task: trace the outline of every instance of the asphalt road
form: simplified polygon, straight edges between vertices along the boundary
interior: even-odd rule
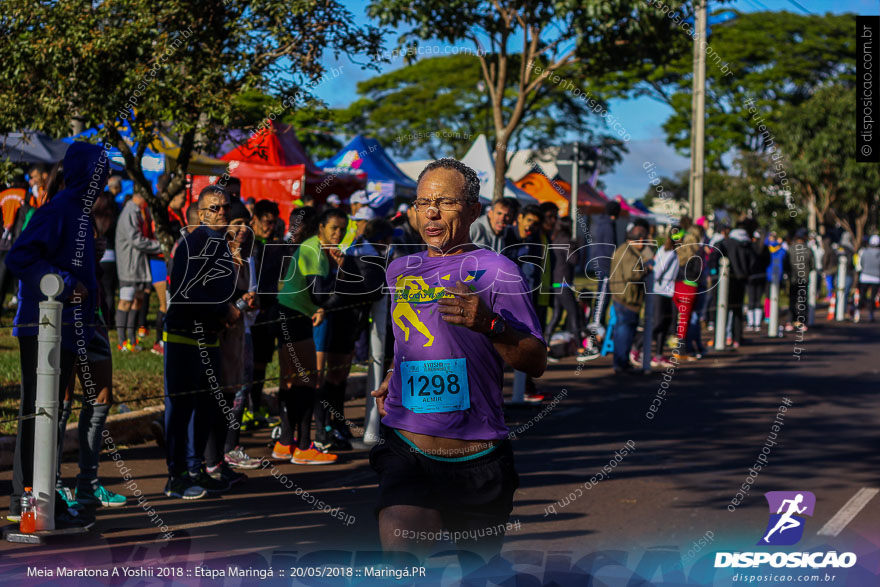
[[[781,550],[856,552],[859,564],[829,581],[837,585],[880,585],[880,500],[871,489],[880,488],[880,348],[877,324],[822,324],[806,333],[797,358],[794,335],[772,340],[753,334],[738,352],[710,354],[699,362],[683,364],[668,375],[666,395],[659,396],[663,375],[613,377],[608,356],[579,368],[571,358],[551,366],[538,385],[558,402],[508,410],[520,482],[499,572],[470,576],[473,583],[588,585],[602,585],[679,584],[736,585],[732,578],[740,569],[713,569],[715,551],[754,551],[768,524],[768,505],[763,494],[770,491],[808,491],[816,495],[816,507],[797,546]],[[197,577],[200,568],[226,569],[230,563],[253,569],[275,568],[278,584],[290,584],[289,572],[281,579],[277,570],[336,563],[359,571],[378,561],[379,542],[373,507],[376,480],[365,451],[345,452],[336,466],[308,468],[280,462],[274,473],[287,475],[289,490],[268,469],[255,471],[244,485],[219,498],[185,502],[164,497],[164,453],[154,443],[123,448],[120,454],[142,493],[175,536],[165,542],[137,502],[123,508],[98,510],[98,522],[89,535],[38,547],[0,543],[0,577],[18,580],[28,567],[141,568],[178,567],[180,584],[245,584],[256,579],[222,578],[215,582]],[[427,572],[435,584],[456,584],[462,573],[449,548],[426,561]],[[114,464],[105,457],[100,472],[108,488],[128,494]],[[243,437],[252,457],[270,453],[267,431]],[[338,518],[312,508],[295,488],[300,487],[341,512]],[[156,574],[147,578],[102,579],[115,584],[160,584]],[[349,403],[346,415],[359,427],[363,401]],[[9,495],[11,471],[0,472],[0,492]],[[753,476],[748,472],[764,449],[765,466]],[[341,584],[343,580],[307,578],[305,584]],[[64,463],[64,477],[71,480],[77,472],[75,463]],[[378,581],[353,575],[349,582]],[[646,417],[656,397],[654,419]],[[49,580],[33,578],[24,581],[34,584]]]

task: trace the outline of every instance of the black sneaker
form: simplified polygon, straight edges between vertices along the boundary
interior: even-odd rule
[[[199,499],[207,495],[207,491],[201,486],[193,481],[193,480],[187,473],[179,477],[171,477],[166,484],[164,494],[169,497],[181,498],[187,500],[192,500]]]
[[[55,529],[60,530],[72,528],[77,528],[90,529],[95,523],[95,517],[85,514],[83,510],[78,511],[68,508],[61,511],[56,511],[55,516]]]
[[[248,479],[247,474],[236,472],[224,462],[214,467],[209,467],[206,469],[207,475],[216,481],[219,481],[228,483],[230,487]]]
[[[342,435],[339,431],[334,429],[330,434],[330,440],[331,452],[338,451],[345,451],[352,450],[352,446],[350,441]]]
[[[191,471],[189,474],[193,482],[196,483],[203,488],[209,493],[222,493],[228,491],[231,486],[229,482],[222,479],[216,479],[210,475],[202,468],[195,476]]]

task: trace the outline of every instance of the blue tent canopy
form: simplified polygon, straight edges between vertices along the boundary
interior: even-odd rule
[[[157,153],[148,148],[143,152],[142,165],[144,175],[156,191],[158,179],[165,170],[165,155]],[[67,143],[72,143],[78,140],[89,139],[97,135],[105,139],[101,132],[103,125],[96,128],[88,129],[79,134],[61,139]],[[111,168],[117,171],[125,170],[125,163],[121,151],[113,146],[108,152],[111,162]],[[134,185],[132,180],[122,180],[122,191],[116,197],[117,204],[121,204],[125,197],[133,192]],[[119,130],[124,139],[130,139],[131,135],[130,129],[127,125]],[[137,150],[137,144],[129,140],[132,151]]]
[[[63,159],[69,145],[65,142],[55,139],[36,131],[25,130],[21,132],[17,132],[0,135],[0,159],[7,159],[16,163],[34,163],[53,164]]]
[[[389,207],[396,197],[411,199],[415,197],[416,183],[400,170],[376,139],[357,134],[335,157],[317,163],[324,171],[331,174],[367,173],[367,191],[371,206],[378,209]]]

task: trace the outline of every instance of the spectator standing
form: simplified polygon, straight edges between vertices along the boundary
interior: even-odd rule
[[[514,198],[507,197],[495,201],[491,206],[487,208],[486,213],[476,220],[470,227],[470,236],[473,243],[478,246],[492,250],[499,253],[505,248],[505,238],[508,227],[512,224],[516,217],[519,206]]]
[[[152,219],[146,207],[146,201],[139,193],[135,193],[122,209],[115,234],[117,268],[120,285],[120,298],[116,313],[116,321],[119,350],[123,352],[142,350],[136,337],[136,324],[138,311],[144,303],[144,291],[151,282],[150,255],[158,255],[161,251],[160,242],[154,238],[151,225]]]
[[[730,272],[728,301],[729,313],[731,317],[731,337],[728,341],[734,349],[738,349],[742,343],[743,321],[743,303],[746,285],[750,276],[754,273],[758,259],[754,246],[741,222],[720,245],[722,252],[730,260]]]
[[[200,226],[186,236],[177,248],[170,281],[171,301],[165,321],[163,339],[165,343],[165,448],[169,476],[164,492],[167,496],[185,499],[198,499],[210,492],[222,492],[230,489],[227,481],[214,479],[205,470],[203,462],[210,428],[217,419],[223,418],[216,394],[220,387],[221,369],[219,334],[227,325],[238,321],[241,312],[232,302],[235,289],[235,267],[225,238],[226,216],[229,210],[229,201],[225,191],[217,185],[209,185],[201,191],[198,201]]]
[[[65,188],[49,203],[37,210],[7,256],[6,265],[20,280],[20,298],[13,335],[19,338],[21,371],[21,394],[19,417],[35,413],[37,357],[37,327],[29,325],[39,321],[39,302],[45,299],[39,287],[40,281],[47,273],[57,274],[63,279],[64,289],[57,299],[63,301],[60,356],[59,403],[63,400],[64,390],[73,372],[77,349],[87,344],[95,334],[91,319],[95,316],[97,291],[94,233],[91,229],[90,211],[96,197],[106,181],[109,169],[109,159],[100,147],[79,142],[70,146],[65,156]],[[20,520],[20,498],[25,486],[32,486],[33,476],[34,419],[18,421],[13,470],[13,493],[10,500],[10,520]],[[91,525],[60,503],[57,497],[55,510],[56,528]],[[80,329],[73,326],[78,319],[85,323]]]
[[[616,319],[612,332],[614,344],[613,367],[616,375],[633,371],[629,356],[645,295],[645,283],[646,271],[650,268],[645,266],[642,252],[646,245],[643,239],[647,238],[647,234],[642,227],[635,227],[627,233],[625,242],[615,252],[610,264],[612,271],[609,282]]]
[[[868,314],[868,321],[873,323],[875,319],[876,300],[880,286],[880,235],[871,235],[868,240],[868,245],[862,248],[858,258],[859,290],[859,305],[854,314],[854,321],[858,323],[861,319],[861,312],[867,308]]]

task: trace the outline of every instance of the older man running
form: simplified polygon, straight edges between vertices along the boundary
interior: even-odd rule
[[[426,556],[437,537],[463,537],[466,547],[488,557],[500,551],[518,480],[502,409],[503,363],[539,378],[546,366],[546,347],[529,293],[514,262],[492,251],[481,249],[470,242],[469,227],[479,217],[479,180],[476,172],[455,159],[443,158],[428,165],[420,174],[415,205],[419,231],[429,249],[394,260],[387,270],[387,284],[393,291],[392,311],[395,341],[393,365],[379,389],[372,392],[382,416],[381,442],[371,450],[371,464],[380,476],[377,511],[383,548],[387,551],[407,551]]]

